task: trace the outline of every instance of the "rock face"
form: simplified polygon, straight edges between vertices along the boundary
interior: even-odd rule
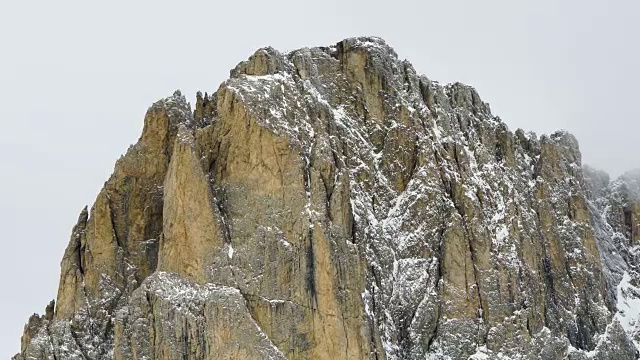
[[[261,49],[230,72],[232,76],[211,95],[198,93],[194,111],[179,92],[153,105],[148,111],[141,139],[121,158],[90,211],[82,210],[62,262],[58,298],[47,307],[45,316],[33,315],[25,327],[21,352],[13,359],[468,359],[637,359],[640,345],[640,173],[630,173],[611,183],[606,174],[582,166],[576,139],[565,131],[541,137],[518,130],[513,134],[469,85],[443,85],[419,75],[380,38],[353,38],[330,47],[306,48],[283,54],[271,48]]]

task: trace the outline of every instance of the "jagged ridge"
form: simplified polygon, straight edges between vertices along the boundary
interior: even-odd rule
[[[540,137],[518,130],[513,134],[471,87],[459,83],[443,86],[420,75],[379,38],[346,39],[333,47],[302,49],[284,55],[271,48],[262,49],[231,71],[231,77],[212,95],[198,93],[193,113],[180,92],[151,106],[147,114],[142,137],[119,161],[88,216],[86,208],[80,216],[63,260],[60,288],[54,313],[32,318],[24,331],[22,352],[13,359],[62,359],[375,358],[379,359],[458,358],[636,358],[638,335],[630,305],[637,301],[637,189],[609,182],[589,169],[584,177],[576,139],[566,132]]]

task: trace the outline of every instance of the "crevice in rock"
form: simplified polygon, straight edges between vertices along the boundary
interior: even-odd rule
[[[326,215],[329,220],[329,221],[333,221],[331,209],[331,201],[335,184],[331,184],[330,185],[329,180],[327,180],[322,172],[320,172],[320,178],[323,184],[324,190],[325,188],[325,201]]]
[[[406,177],[401,191],[405,191],[413,178],[416,172],[419,163],[418,159],[419,149],[417,135],[415,139],[414,139],[411,156],[410,156],[408,165],[409,171]]]
[[[117,227],[115,219],[117,215],[116,211],[114,209],[109,195],[106,193],[106,199],[109,210],[109,217],[111,228],[113,238],[117,245],[124,253],[124,257],[129,257],[129,252],[127,246],[123,243],[118,235],[117,231]]]
[[[633,221],[633,213],[631,209],[627,206],[623,207],[623,212],[624,224],[626,228],[627,233],[627,237],[633,241],[632,236],[634,226]]]
[[[310,295],[312,303],[313,308],[317,310],[318,304],[317,293],[315,276],[316,276],[315,262],[314,241],[313,228],[309,227],[308,232],[308,243],[306,251],[306,262],[307,266],[306,281],[306,287],[307,291]]]
[[[226,192],[224,188],[218,187],[214,190],[210,188],[214,196],[213,199],[213,204],[218,211],[222,227],[223,240],[225,244],[231,244],[231,232],[229,215],[227,209],[228,208],[227,201]]]
[[[475,237],[473,233],[469,228],[465,218],[463,217],[462,223],[465,230],[465,235],[469,248],[470,253],[471,261],[473,265],[474,283],[476,288],[479,308],[483,313],[480,317],[481,320],[486,322],[489,329],[490,325],[488,321],[484,320],[485,314],[487,314],[487,307],[483,301],[482,293],[482,289],[479,282],[480,276],[479,271],[477,267],[476,250],[473,243],[476,241]],[[486,338],[487,334],[482,334],[486,344]],[[478,333],[480,333],[479,328],[478,324]],[[476,344],[479,346],[482,344]]]
[[[77,265],[81,275],[84,279],[85,273],[85,257],[84,255],[86,244],[83,246],[80,239],[77,239],[77,244],[75,249],[75,253],[77,258]]]

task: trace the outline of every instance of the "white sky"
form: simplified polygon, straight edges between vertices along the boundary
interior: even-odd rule
[[[207,2],[183,1],[4,1],[0,3],[0,227],[2,231],[0,262],[0,358],[8,358],[19,350],[21,330],[32,312],[42,313],[47,302],[56,295],[61,257],[78,214],[84,204],[90,206],[117,159],[140,135],[144,113],[151,103],[180,89],[193,100],[196,90],[213,92],[228,75],[229,70],[264,45],[286,51],[305,46],[330,45],[348,36],[381,35],[401,56],[411,61],[418,72],[441,82],[461,81],[477,88],[482,98],[514,130],[519,127],[541,133],[565,128],[579,138],[585,162],[616,175],[640,165],[636,152],[640,123],[637,113],[640,54],[638,49],[640,1],[573,0],[365,1],[330,0],[310,2],[288,0]]]

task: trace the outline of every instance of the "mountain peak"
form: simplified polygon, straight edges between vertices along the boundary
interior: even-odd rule
[[[589,169],[583,170],[577,140],[565,131],[539,137],[519,130],[512,134],[472,87],[458,83],[442,85],[419,74],[379,37],[359,37],[344,40],[333,46],[305,48],[283,53],[266,46],[232,69],[230,76],[212,95],[199,93],[193,110],[179,92],[150,106],[141,138],[119,161],[91,209],[82,211],[64,255],[55,315],[31,318],[22,339],[22,352],[13,359],[263,359],[336,359],[597,358],[636,359],[640,331],[636,314],[628,309],[638,301],[637,249],[640,239],[640,204]]]

